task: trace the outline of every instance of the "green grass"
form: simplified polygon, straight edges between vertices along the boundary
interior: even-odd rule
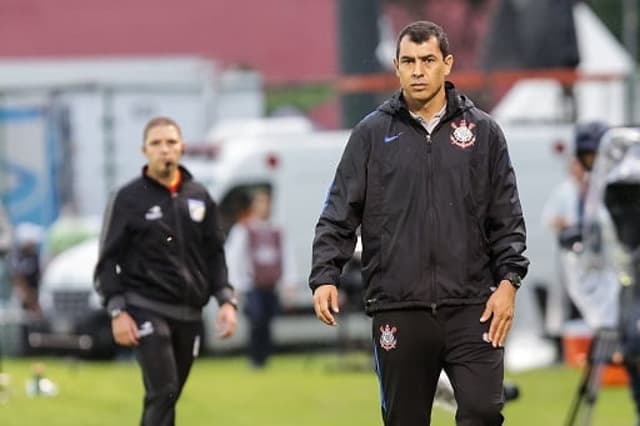
[[[349,365],[362,366],[366,371],[341,371],[344,364],[332,354],[314,355],[285,355],[276,357],[266,371],[251,371],[244,358],[206,358],[197,361],[179,404],[177,425],[182,426],[215,425],[340,426],[380,425],[377,381],[365,359],[349,358]],[[0,405],[0,425],[5,426],[72,426],[133,425],[138,423],[142,394],[139,372],[134,362],[84,362],[59,359],[4,359],[4,370],[11,375],[11,397],[7,403]],[[506,405],[506,425],[562,425],[579,379],[578,370],[557,367],[507,375],[521,388],[521,399]],[[595,408],[593,425],[626,426],[633,424],[633,410],[628,391],[624,388],[603,388]],[[31,366],[37,360],[46,364],[46,375],[59,385],[60,393],[57,397],[29,399],[25,393],[25,384],[30,376]],[[455,424],[452,414],[434,408],[432,425],[450,426]]]

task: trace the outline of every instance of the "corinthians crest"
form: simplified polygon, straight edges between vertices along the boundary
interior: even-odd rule
[[[471,131],[476,127],[475,123],[468,123],[463,119],[457,124],[452,121],[451,126],[454,130],[450,137],[451,143],[463,149],[473,146],[476,140],[475,134]]]
[[[384,349],[388,351],[396,348],[397,340],[395,334],[397,330],[396,327],[391,327],[387,324],[379,328],[381,333],[380,340],[380,346]]]

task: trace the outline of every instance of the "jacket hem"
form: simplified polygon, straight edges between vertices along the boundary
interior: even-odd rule
[[[125,293],[126,305],[130,305],[148,310],[158,314],[162,316],[181,321],[200,321],[202,318],[202,309],[191,306],[171,304],[150,299],[133,292],[129,292]]]
[[[396,302],[374,303],[370,304],[365,307],[365,313],[370,316],[374,315],[376,313],[385,311],[396,310],[433,310],[435,305],[436,311],[439,307],[446,306],[453,306],[476,305],[486,303],[488,297],[478,297],[474,298],[452,298],[440,300],[436,303],[429,303],[422,301],[406,301]]]

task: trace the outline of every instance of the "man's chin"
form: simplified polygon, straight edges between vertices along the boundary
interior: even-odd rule
[[[426,103],[433,99],[434,96],[435,95],[425,90],[413,90],[409,92],[409,96],[413,101],[421,103]]]
[[[162,179],[166,179],[170,177],[171,177],[171,173],[172,169],[170,168],[163,168],[157,171],[157,176]]]

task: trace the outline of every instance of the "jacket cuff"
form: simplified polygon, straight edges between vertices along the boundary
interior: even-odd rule
[[[217,301],[219,306],[226,304],[224,303],[229,303],[237,309],[237,300],[235,296],[234,290],[230,287],[225,287],[213,294]]]
[[[113,296],[108,299],[106,306],[107,311],[110,312],[116,310],[124,310],[126,305],[126,300],[124,296],[119,294]]]
[[[510,274],[515,274],[519,275],[521,279],[525,277],[526,271],[521,268],[515,267],[512,265],[504,265],[506,266],[499,267],[496,272],[497,272],[495,277],[497,282],[499,282],[504,279]]]
[[[323,285],[334,285],[337,289],[340,286],[339,279],[334,277],[328,277],[324,278],[320,277],[320,279],[315,279],[311,282],[309,284],[310,289],[312,290],[312,294],[314,293],[317,288]]]

